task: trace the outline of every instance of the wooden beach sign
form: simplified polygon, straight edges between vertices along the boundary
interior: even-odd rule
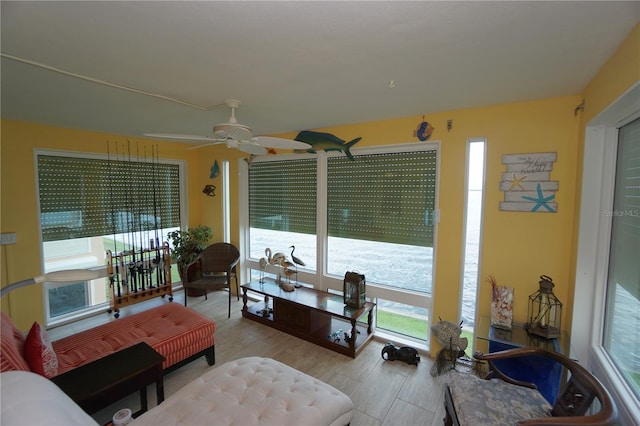
[[[504,194],[504,199],[499,205],[500,211],[543,212],[557,212],[558,207],[555,198],[555,194],[559,187],[558,182],[550,180],[550,173],[557,158],[557,153],[526,153],[524,154],[513,154],[503,155],[501,162],[507,166],[507,170],[502,175],[502,179],[500,183],[500,189]]]

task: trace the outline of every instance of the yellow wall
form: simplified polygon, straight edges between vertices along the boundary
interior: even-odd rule
[[[425,118],[436,128],[430,140],[441,140],[441,160],[439,204],[441,211],[441,221],[438,228],[433,317],[457,321],[460,282],[466,142],[469,137],[487,137],[487,165],[484,237],[480,270],[483,278],[492,272],[501,283],[516,287],[515,321],[524,321],[526,314],[526,296],[537,289],[538,275],[549,274],[557,283],[557,296],[567,302],[571,232],[571,223],[574,219],[577,119],[572,113],[580,97],[566,97],[539,101],[430,114]],[[4,283],[11,282],[40,274],[40,249],[38,236],[33,157],[33,148],[44,148],[105,153],[107,140],[123,140],[117,136],[16,122],[2,122],[2,232],[17,232],[19,244],[3,247],[7,268]],[[160,143],[160,157],[184,159],[189,162],[188,184],[189,190],[189,223],[193,225],[201,223],[213,226],[216,233],[215,239],[222,239],[222,179],[209,180],[209,170],[214,160],[230,159],[231,192],[232,242],[238,243],[237,177],[239,152],[218,146],[188,151],[182,143]],[[554,214],[503,212],[498,211],[498,204],[502,196],[498,186],[504,168],[500,158],[504,154],[555,151],[559,156],[552,173],[552,179],[560,181],[560,190],[556,193],[560,211]],[[413,132],[421,121],[421,117],[409,117],[323,129],[347,140],[360,136],[362,140],[357,147],[416,142]],[[21,327],[28,327],[34,319],[43,320],[42,293],[38,285],[9,294],[10,313]],[[489,289],[482,283],[479,306],[481,316],[489,312]],[[217,186],[216,197],[208,197],[200,192],[207,182]],[[453,120],[453,130],[446,131],[447,120]]]
[[[586,117],[592,117],[638,79],[640,29],[636,28],[584,91],[587,107],[584,114],[573,115],[583,96],[572,96],[513,104],[427,114],[426,118],[435,128],[431,140],[441,140],[441,159],[439,205],[441,216],[437,237],[433,317],[457,321],[459,311],[466,142],[469,137],[485,137],[487,141],[485,202],[480,274],[483,280],[493,273],[500,283],[515,288],[514,321],[525,322],[528,295],[538,289],[538,275],[550,275],[556,284],[555,293],[565,304],[563,327],[569,332],[574,284],[575,251],[583,142],[582,128]],[[104,153],[107,141],[124,141],[124,137],[3,120],[1,132],[1,232],[17,232],[18,244],[1,247],[2,285],[40,274],[40,250],[37,221],[33,149],[42,148]],[[159,144],[160,157],[188,160],[189,225],[205,224],[213,227],[216,241],[222,239],[222,179],[209,180],[209,170],[214,161],[230,160],[231,243],[238,244],[238,159],[244,154],[218,146],[189,151],[180,143],[148,142]],[[550,179],[559,181],[557,213],[500,212],[497,206],[503,195],[498,186],[505,167],[501,162],[502,154],[557,152]],[[345,140],[362,137],[357,147],[417,142],[413,134],[422,118],[418,116],[318,129],[332,133]],[[13,292],[2,300],[2,311],[8,311],[20,328],[27,329],[34,320],[43,321],[42,291],[38,285]],[[479,315],[488,316],[490,303],[490,286],[482,281],[479,290]],[[216,197],[207,197],[200,191],[207,182],[217,186]],[[453,130],[447,131],[447,120],[453,120]],[[295,133],[280,135],[292,137]]]
[[[574,116],[574,109],[580,102],[579,96],[430,114],[424,118],[436,128],[430,140],[441,140],[441,159],[439,205],[441,212],[441,221],[438,226],[435,274],[433,319],[441,318],[457,322],[460,314],[458,305],[461,277],[466,146],[468,138],[485,137],[487,141],[486,158],[486,182],[483,237],[481,252],[480,274],[483,280],[490,274],[494,274],[500,284],[515,287],[514,321],[525,322],[527,312],[527,296],[538,289],[539,276],[543,274],[551,276],[557,284],[555,293],[562,302],[569,302],[572,223],[575,217],[574,205],[578,117]],[[500,212],[498,207],[504,195],[499,189],[500,176],[507,168],[501,163],[503,154],[528,153],[534,152],[557,152],[558,161],[554,164],[550,179],[559,181],[560,188],[556,194],[558,213]],[[356,147],[414,142],[418,143],[413,133],[423,117],[404,118],[321,129],[346,140],[362,135],[362,140]],[[488,316],[490,307],[490,286],[482,281],[479,290],[479,315]],[[447,132],[447,120],[453,120],[453,129]],[[438,345],[432,338],[431,345]]]
[[[583,91],[585,102],[585,109],[582,119],[582,129],[592,119],[633,85],[640,80],[640,24],[638,24],[616,50],[610,58]]]
[[[0,153],[1,165],[1,204],[0,208],[1,232],[16,232],[17,244],[1,247],[2,286],[17,281],[41,275],[41,248],[39,244],[36,184],[34,178],[34,149],[49,149],[106,154],[108,140],[112,143],[126,143],[127,137],[85,131],[59,128],[28,123],[3,120],[1,131],[2,144]],[[214,227],[217,238],[221,229],[216,220],[216,215],[207,214],[211,208],[208,197],[201,193],[205,180],[199,175],[200,165],[208,160],[196,151],[188,151],[185,144],[133,139],[129,138],[133,144],[139,143],[141,147],[157,143],[160,157],[188,161],[188,191],[189,209],[188,220],[190,225],[206,224]],[[44,322],[44,313],[42,289],[40,285],[24,287],[2,298],[2,310],[8,312],[20,329],[28,329],[34,320]]]
[[[581,198],[580,189],[582,185],[583,167],[582,161],[584,153],[585,130],[588,123],[619,97],[640,80],[640,23],[630,33],[586,87],[583,91],[582,96],[584,103],[584,111],[579,114],[580,118],[579,133],[578,137],[579,143],[576,153],[577,162],[576,183],[577,192],[575,200],[575,210],[579,213]],[[579,215],[573,223],[573,238],[571,246],[572,258],[570,282],[575,283],[570,287],[569,300],[573,300],[576,280],[575,271],[577,258]],[[568,319],[572,318],[573,306],[569,305],[567,316]]]

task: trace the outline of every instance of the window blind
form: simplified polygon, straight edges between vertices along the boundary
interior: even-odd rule
[[[41,221],[43,241],[49,241],[105,235],[180,226],[179,166],[171,164],[55,156],[49,155],[38,155],[37,159]]]
[[[328,232],[329,236],[433,247],[435,194],[436,186],[436,165],[437,153],[434,149],[429,151],[357,155],[353,162],[345,157],[332,157],[328,159]]]
[[[310,234],[316,234],[316,185],[317,161],[313,158],[302,159],[260,162],[253,162],[249,171],[249,213],[250,227],[255,228]]]
[[[615,188],[613,208],[611,212],[612,222],[609,268],[609,283],[612,289],[616,287],[612,284],[620,284],[635,298],[640,299],[640,268],[638,264],[638,252],[640,252],[640,120],[639,118],[619,129]]]

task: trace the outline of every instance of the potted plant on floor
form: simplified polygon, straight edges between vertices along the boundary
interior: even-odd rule
[[[172,246],[171,253],[172,261],[177,264],[180,277],[183,282],[186,272],[186,268],[207,246],[213,234],[212,228],[203,225],[193,228],[189,228],[185,231],[181,230],[173,231],[167,234]],[[204,290],[194,289],[188,289],[187,295],[192,296],[199,296],[204,294]]]

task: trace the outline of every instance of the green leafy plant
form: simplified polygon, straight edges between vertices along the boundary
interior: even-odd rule
[[[178,266],[179,273],[182,273],[183,269],[196,258],[198,254],[206,248],[213,234],[213,229],[207,226],[201,225],[195,228],[189,228],[185,231],[181,230],[169,232],[168,237],[170,240],[173,248],[171,253],[172,259]]]

